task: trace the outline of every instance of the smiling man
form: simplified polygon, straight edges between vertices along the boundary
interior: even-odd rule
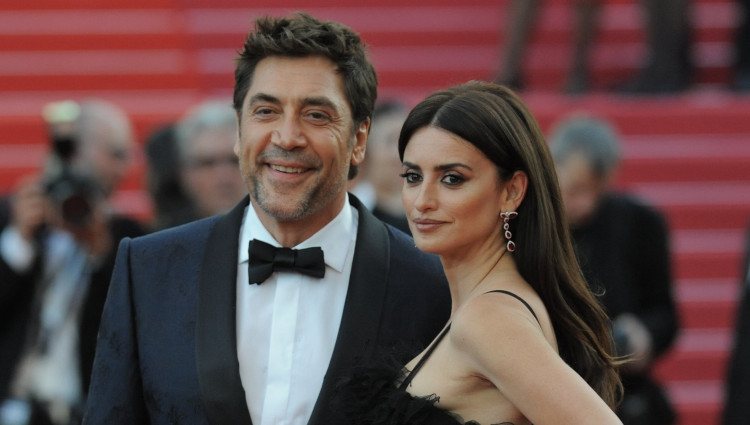
[[[301,14],[289,18],[260,18],[240,53],[235,74],[234,106],[239,120],[239,139],[234,149],[250,196],[228,213],[121,243],[100,334],[86,421],[91,424],[175,423],[182,424],[343,424],[331,402],[337,385],[358,363],[384,352],[395,353],[401,363],[415,355],[435,336],[450,314],[448,289],[436,258],[418,252],[409,237],[377,220],[355,197],[346,193],[347,182],[364,159],[371,114],[376,96],[376,77],[358,35],[342,25]]]

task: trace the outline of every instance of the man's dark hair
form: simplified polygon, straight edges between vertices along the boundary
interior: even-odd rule
[[[263,17],[255,20],[255,30],[249,34],[237,59],[233,100],[235,110],[240,113],[244,99],[249,89],[255,68],[262,59],[275,56],[284,57],[296,57],[319,56],[326,57],[334,63],[344,82],[345,94],[351,108],[355,129],[372,114],[377,94],[377,81],[374,68],[367,58],[365,47],[358,34],[342,24],[334,22],[322,22],[303,12],[290,17],[282,18]]]

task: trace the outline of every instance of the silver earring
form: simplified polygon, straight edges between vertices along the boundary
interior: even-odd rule
[[[507,240],[506,246],[507,251],[512,252],[516,251],[516,244],[512,240],[512,234],[510,230],[510,226],[509,221],[517,217],[518,213],[515,211],[506,211],[508,212],[503,212],[499,215],[503,218],[503,225],[504,235]]]

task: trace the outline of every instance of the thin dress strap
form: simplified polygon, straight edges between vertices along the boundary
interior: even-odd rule
[[[400,390],[405,390],[409,386],[417,372],[421,369],[424,364],[431,355],[434,350],[448,332],[452,324],[448,323],[444,330],[440,333],[433,343],[428,348],[423,356],[405,378],[399,387]]]
[[[512,296],[513,297],[520,301],[531,313],[535,318],[540,325],[541,327],[541,323],[540,323],[538,318],[534,311],[531,307],[524,299],[512,292],[504,290],[493,290],[485,293],[485,294],[490,293],[501,293]]]
[[[411,383],[415,375],[423,366],[438,345],[448,332],[452,324],[448,323],[444,330],[440,333],[433,343],[428,348],[423,356],[405,378],[398,388],[401,390],[405,390]],[[494,292],[501,293],[512,296],[521,302],[532,314],[540,325],[541,327],[541,324],[535,312],[527,302],[519,296],[512,292],[504,290],[494,290],[484,293],[492,293]]]

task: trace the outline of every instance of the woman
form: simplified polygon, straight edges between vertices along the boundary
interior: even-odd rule
[[[421,250],[439,255],[451,288],[452,304],[451,321],[427,349],[408,364],[401,374],[375,376],[372,370],[354,377],[350,395],[354,402],[350,418],[353,423],[403,423],[448,424],[465,423],[494,424],[620,424],[612,410],[620,389],[607,318],[581,275],[566,226],[554,167],[538,125],[521,101],[510,90],[495,84],[472,82],[435,93],[412,109],[399,137],[399,151],[403,164],[403,200],[415,242]]]

